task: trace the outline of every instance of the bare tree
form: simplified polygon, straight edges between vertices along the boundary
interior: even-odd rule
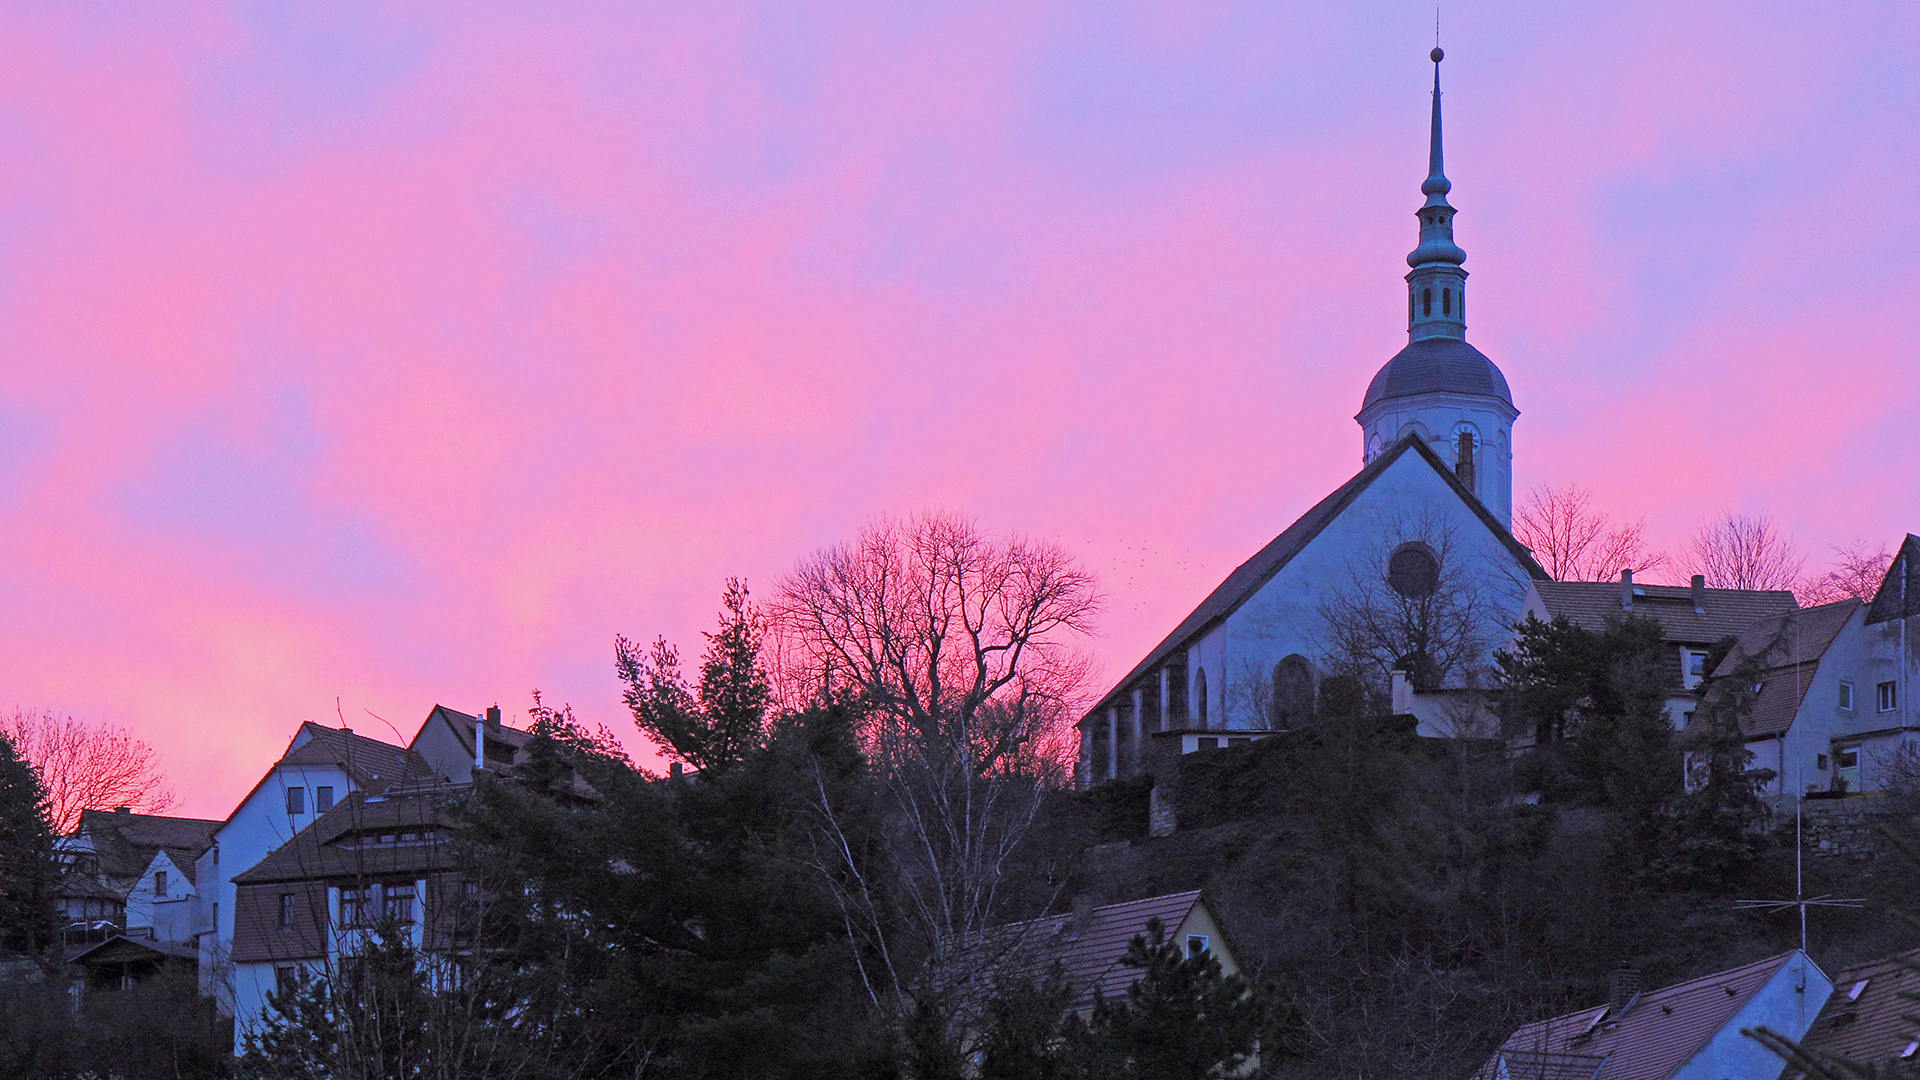
[[[829,547],[802,561],[781,585],[774,611],[787,678],[836,699],[852,698],[866,718],[862,741],[875,764],[868,787],[852,806],[818,783],[816,864],[839,904],[872,1001],[904,1038],[911,1022],[959,1055],[959,1041],[976,1028],[965,987],[986,961],[973,946],[1000,918],[1009,863],[1035,818],[1045,789],[1066,779],[1075,744],[1064,735],[1084,701],[1092,668],[1079,647],[1102,603],[1094,578],[1060,548],[1019,537],[991,539],[971,520],[947,513],[924,513],[906,520],[879,519],[850,543]]]
[[[1431,516],[1396,523],[1349,564],[1349,583],[1319,605],[1324,635],[1321,645],[1327,667],[1337,673],[1356,676],[1377,696],[1385,695],[1393,670],[1405,671],[1416,690],[1427,692],[1471,682],[1485,664],[1509,609],[1517,605],[1517,585],[1511,590],[1501,574],[1470,550],[1450,525]]]
[[[1591,491],[1575,485],[1556,487],[1543,485],[1535,488],[1514,515],[1512,531],[1556,581],[1608,580],[1626,569],[1638,574],[1662,568],[1669,562],[1667,555],[1649,549],[1643,538],[1644,518],[1617,525],[1608,515],[1591,507]]]
[[[1849,599],[1871,602],[1880,585],[1893,558],[1892,553],[1884,544],[1871,548],[1865,540],[1857,539],[1850,544],[1834,546],[1834,561],[1826,573],[1808,579],[1796,589],[1800,602],[1807,607]]]
[[[1806,560],[1791,539],[1779,531],[1769,514],[1744,515],[1731,512],[1702,523],[1691,537],[1687,559],[1689,573],[1703,575],[1710,587],[1769,590],[1789,590],[1797,583]]]
[[[968,741],[973,765],[985,773],[1018,763],[1027,768],[1041,748],[1062,745],[1055,736],[1084,702],[1093,667],[1080,647],[1103,603],[1095,578],[1059,547],[1015,535],[995,540],[969,518],[946,512],[923,512],[905,520],[879,518],[853,541],[828,547],[806,558],[781,582],[771,614],[783,647],[776,651],[786,685],[856,693],[875,728],[904,728],[874,742],[877,750],[905,746],[898,736],[908,735],[930,746],[948,746],[955,731]]]
[[[158,755],[152,748],[123,729],[110,724],[90,722],[47,710],[35,711],[16,709],[11,717],[0,716],[0,729],[38,773],[46,790],[49,817],[58,833],[65,834],[77,826],[81,810],[124,806],[141,813],[164,813],[176,800],[160,773]]]

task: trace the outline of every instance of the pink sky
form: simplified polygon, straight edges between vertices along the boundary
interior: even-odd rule
[[[1098,649],[1108,675],[1124,671],[1232,567],[1360,466],[1356,409],[1368,378],[1404,341],[1401,282],[1424,168],[1431,5],[1218,3],[478,4],[13,5],[0,12],[0,707],[45,707],[124,725],[159,749],[186,813],[223,817],[306,717],[409,737],[433,703],[523,711],[533,687],[629,734],[612,669],[612,636],[667,636],[695,655],[728,574],[765,587],[798,557],[881,513],[941,505],[1061,543],[1103,574],[1113,600]],[[1711,511],[1769,509],[1818,559],[1832,543],[1919,531],[1920,18],[1912,4],[1638,3],[1573,7],[1515,2],[1447,7],[1448,167],[1474,291],[1473,341],[1503,366],[1518,404],[1516,487],[1577,481],[1672,545]]]

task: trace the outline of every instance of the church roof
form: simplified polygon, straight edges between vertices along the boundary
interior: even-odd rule
[[[1512,399],[1505,377],[1490,359],[1464,340],[1448,337],[1433,337],[1411,342],[1383,366],[1370,383],[1363,400],[1362,411],[1385,399],[1432,393],[1457,393],[1497,398],[1511,407]]]
[[[1239,566],[1187,617],[1088,712],[1091,716],[1117,703],[1118,697],[1137,679],[1231,613],[1268,582],[1403,454],[1415,453],[1427,462],[1453,489],[1534,579],[1545,580],[1548,576],[1528,551],[1465,487],[1417,435],[1408,435],[1379,455],[1350,480],[1314,506],[1256,554]]]

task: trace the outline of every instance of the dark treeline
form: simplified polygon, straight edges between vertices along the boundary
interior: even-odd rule
[[[1499,740],[1424,740],[1372,710],[1358,682],[1326,680],[1310,722],[1249,747],[1189,754],[1172,774],[1071,792],[1036,758],[1007,749],[1020,723],[983,705],[977,718],[886,723],[856,686],[783,710],[767,690],[752,610],[733,591],[695,682],[682,684],[666,651],[619,650],[635,722],[702,768],[666,777],[635,768],[612,737],[536,700],[525,758],[510,771],[482,774],[451,810],[450,856],[463,881],[451,960],[418,955],[391,926],[367,954],[275,996],[269,1025],[234,1062],[194,998],[159,987],[95,998],[119,1013],[73,1015],[14,983],[0,1032],[0,1073],[19,1075],[330,1077],[1062,1078],[1207,1077],[1241,1066],[1268,1077],[1468,1077],[1515,1025],[1603,1000],[1606,971],[1630,962],[1655,986],[1794,946],[1789,917],[1735,913],[1734,899],[1792,895],[1792,835],[1770,830],[1736,723],[1751,701],[1735,675],[1704,695],[1687,732],[1670,730],[1657,627],[1630,620],[1597,635],[1563,623],[1526,625],[1500,663],[1501,721],[1539,744],[1516,759]],[[1144,977],[1132,993],[1076,1015],[1057,973],[976,966],[967,944],[1004,921],[1199,887],[1220,916],[1242,976],[1158,941],[1138,940],[1129,959]],[[1813,951],[1843,962],[1911,945],[1906,928],[1873,912],[1835,911],[1814,924]],[[12,899],[46,883],[3,859],[13,951],[34,952],[33,905]],[[1154,783],[1174,802],[1178,831],[1149,839],[1146,809]],[[1920,882],[1890,866],[1863,886],[1878,902],[1906,897]],[[0,818],[14,850],[46,850],[44,823]]]

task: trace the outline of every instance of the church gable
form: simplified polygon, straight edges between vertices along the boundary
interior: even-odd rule
[[[1248,662],[1268,666],[1294,653],[1313,661],[1318,651],[1319,599],[1351,580],[1353,558],[1385,542],[1393,528],[1449,532],[1468,551],[1516,582],[1516,594],[1528,577],[1546,577],[1528,553],[1416,436],[1394,444],[1238,568],[1102,699],[1090,716],[1115,707],[1130,708],[1134,690],[1145,683],[1153,683],[1152,701],[1141,705],[1148,727],[1248,725],[1254,721],[1234,700],[1233,686]],[[1173,668],[1172,692],[1160,686],[1160,671]],[[1167,716],[1159,716],[1163,696]]]

